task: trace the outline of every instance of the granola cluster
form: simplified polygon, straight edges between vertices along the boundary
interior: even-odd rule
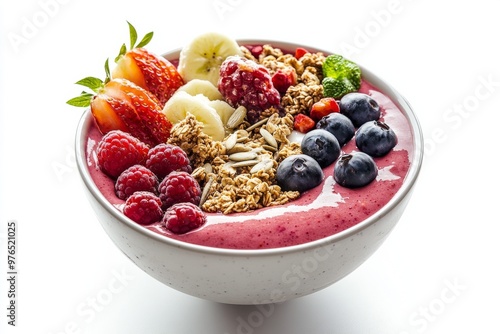
[[[195,117],[188,113],[187,117],[173,127],[168,142],[182,148],[188,155],[193,168],[193,175],[203,188],[201,207],[204,211],[213,213],[220,212],[226,214],[249,211],[271,206],[284,204],[299,197],[300,193],[296,191],[283,191],[276,182],[275,176],[279,163],[289,156],[301,153],[300,144],[287,140],[293,129],[294,115],[309,110],[312,105],[323,97],[323,89],[321,83],[322,75],[321,68],[324,57],[322,53],[306,54],[298,60],[293,55],[285,54],[279,49],[264,44],[262,52],[257,60],[248,49],[242,47],[245,56],[265,66],[271,74],[280,69],[292,68],[297,74],[298,84],[290,87],[282,98],[283,111],[272,108],[263,111],[258,122],[252,125],[245,121],[227,133],[226,138],[222,141],[215,141],[203,132],[203,124],[197,121]]]
[[[307,112],[313,104],[323,98],[323,86],[320,84],[323,78],[322,69],[322,65],[325,59],[324,54],[320,52],[314,53],[306,53],[299,60],[290,54],[285,54],[279,49],[265,44],[257,60],[249,51],[243,48],[245,56],[254,60],[266,67],[272,75],[279,69],[292,68],[296,71],[298,81],[297,85],[289,87],[286,93],[282,98],[282,104],[286,112],[293,115]]]

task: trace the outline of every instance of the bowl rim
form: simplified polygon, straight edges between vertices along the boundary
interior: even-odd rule
[[[89,107],[83,113],[78,124],[75,139],[75,150],[77,167],[82,180],[90,193],[105,210],[120,222],[140,234],[171,246],[191,251],[214,255],[246,257],[250,256],[281,255],[286,253],[301,252],[333,244],[357,234],[375,223],[386,215],[406,197],[414,186],[420,172],[423,161],[424,150],[422,129],[413,109],[407,100],[389,84],[379,76],[370,71],[357,62],[361,70],[363,78],[368,81],[389,97],[398,107],[408,120],[413,136],[414,154],[410,158],[410,166],[401,187],[391,199],[381,208],[369,217],[355,225],[342,231],[324,238],[296,245],[275,248],[257,249],[238,249],[220,248],[195,244],[173,239],[150,230],[134,222],[119,212],[104,196],[99,190],[90,175],[86,161],[86,134],[93,119]],[[313,52],[322,52],[326,54],[334,54],[334,52],[324,50],[298,43],[265,39],[236,39],[239,45],[259,45],[269,44],[274,47],[289,50],[301,47]],[[178,58],[182,48],[180,48],[161,54],[169,60]]]

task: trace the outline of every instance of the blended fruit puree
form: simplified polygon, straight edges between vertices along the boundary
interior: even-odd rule
[[[390,153],[383,157],[374,159],[379,169],[378,178],[363,188],[349,189],[336,184],[333,178],[333,164],[324,169],[325,177],[321,185],[302,194],[300,198],[285,205],[266,208],[242,214],[208,214],[207,223],[199,229],[180,235],[173,234],[162,227],[160,222],[144,227],[155,232],[171,238],[194,244],[221,248],[244,249],[276,248],[300,244],[320,239],[338,233],[355,225],[375,213],[387,203],[401,187],[410,165],[409,158],[413,150],[411,129],[405,117],[391,100],[364,80],[359,91],[370,95],[380,104],[381,120],[388,124],[398,135],[398,144]],[[87,160],[90,173],[95,183],[107,200],[121,211],[124,201],[118,198],[115,194],[113,181],[99,170],[97,166],[95,150],[98,142],[103,136],[93,124],[89,130],[87,146]],[[342,148],[342,153],[349,153],[357,150],[353,139]]]

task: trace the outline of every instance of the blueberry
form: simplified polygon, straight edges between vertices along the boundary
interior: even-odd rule
[[[342,186],[349,188],[356,188],[365,186],[374,180],[378,173],[378,169],[372,157],[365,153],[361,152],[355,152],[343,155],[339,158],[334,167],[334,178],[336,182]]]
[[[316,125],[316,129],[323,129],[328,131],[334,135],[337,139],[341,148],[343,146],[355,135],[355,128],[353,124],[349,118],[339,113],[335,112],[329,114],[318,121]]]
[[[362,151],[374,157],[380,157],[385,155],[393,149],[397,143],[397,137],[395,133],[387,124],[380,121],[371,121],[362,125],[355,134],[355,141],[358,148]]]
[[[304,154],[299,154],[290,156],[282,161],[279,165],[276,174],[276,179],[279,186],[286,191],[297,191],[302,192],[314,188],[322,182],[324,175],[320,165],[312,158]]]
[[[301,144],[301,149],[303,153],[315,159],[322,168],[326,167],[333,163],[340,155],[340,146],[337,139],[334,135],[327,131],[322,129],[316,129],[308,132],[303,138]]]
[[[352,122],[356,128],[369,121],[378,120],[380,116],[380,108],[377,102],[373,98],[366,94],[357,92],[344,95],[339,102],[340,112],[348,117]]]

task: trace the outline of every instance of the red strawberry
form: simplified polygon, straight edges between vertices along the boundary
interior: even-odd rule
[[[315,123],[313,119],[312,119],[308,116],[304,114],[297,114],[294,119],[294,129],[302,133],[306,133],[311,130],[315,127]]]
[[[169,138],[172,125],[163,113],[162,108],[157,98],[148,91],[126,79],[114,79],[110,80],[109,75],[108,61],[106,61],[105,67],[107,76],[104,82],[97,78],[87,77],[76,83],[92,89],[94,93],[88,93],[84,92],[80,96],[70,100],[66,103],[75,106],[85,107],[89,106],[99,129],[104,134],[112,130],[121,130],[129,133],[143,142],[151,146],[163,143]]]
[[[154,94],[162,107],[179,87],[183,85],[184,81],[178,72],[175,66],[163,57],[157,55],[145,49],[144,46],[148,44],[152,38],[153,32],[146,34],[144,38],[136,45],[137,37],[137,33],[135,29],[128,21],[130,36],[130,50],[123,44],[118,55],[115,60],[117,64],[112,73],[112,78],[125,78]]]
[[[337,102],[334,98],[326,97],[328,98],[323,98],[317,102],[312,105],[309,115],[313,120],[318,121],[325,116],[326,116],[331,113],[336,112],[340,112],[340,108]]]

